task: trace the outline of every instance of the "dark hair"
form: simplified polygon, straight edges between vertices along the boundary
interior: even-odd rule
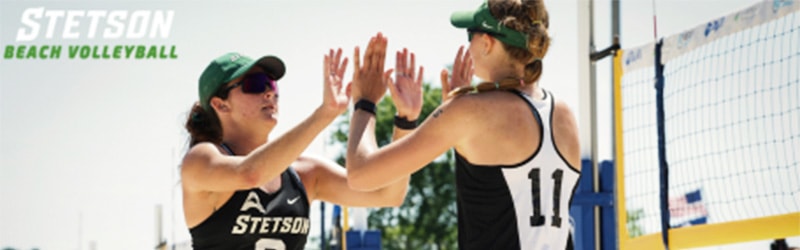
[[[528,50],[501,43],[504,48],[512,59],[525,63],[525,72],[522,79],[505,79],[496,83],[490,82],[483,82],[475,86],[461,87],[451,91],[450,95],[457,95],[474,91],[479,92],[498,89],[503,90],[515,88],[523,84],[532,84],[540,79],[543,69],[543,64],[542,60],[547,53],[550,43],[550,38],[547,30],[549,26],[549,16],[542,0],[489,0],[488,5],[492,16],[496,17],[499,22],[505,26],[524,33],[528,36]]]
[[[197,102],[193,104],[187,120],[185,126],[190,135],[190,141],[189,148],[201,142],[210,142],[216,144],[222,143],[223,130],[219,119],[213,108],[211,111],[207,111]]]

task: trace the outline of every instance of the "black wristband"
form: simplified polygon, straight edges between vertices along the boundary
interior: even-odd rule
[[[410,121],[405,117],[400,117],[396,115],[394,117],[394,125],[401,129],[409,130],[414,129],[418,126],[417,124],[417,120]]]
[[[354,110],[360,109],[370,113],[373,115],[376,115],[376,107],[375,103],[372,102],[364,99],[361,99],[355,103]]]

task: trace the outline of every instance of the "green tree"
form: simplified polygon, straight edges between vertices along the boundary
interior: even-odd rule
[[[391,250],[400,249],[457,249],[457,224],[455,178],[452,149],[412,175],[409,186],[409,190],[402,206],[397,208],[372,209],[368,219],[370,227],[381,230],[382,236],[383,249]],[[393,131],[393,118],[396,111],[390,97],[386,97],[377,105],[376,140],[380,146],[390,143]],[[420,121],[424,120],[441,102],[441,88],[431,88],[427,82],[424,86],[424,102],[421,114]],[[346,147],[349,125],[348,120],[344,118],[336,122],[337,131],[332,135],[333,143],[341,144]],[[344,165],[344,154],[337,159],[340,164]],[[349,113],[344,115],[349,118]]]

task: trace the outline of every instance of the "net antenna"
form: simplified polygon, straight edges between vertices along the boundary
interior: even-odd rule
[[[652,5],[653,23],[653,35],[654,41],[657,41],[658,37],[657,26],[657,19],[656,4],[656,0],[652,0]]]

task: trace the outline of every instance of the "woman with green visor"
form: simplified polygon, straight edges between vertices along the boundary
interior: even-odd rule
[[[451,17],[452,24],[467,31],[470,41],[468,50],[459,49],[450,75],[445,69],[441,74],[443,93],[449,93],[442,104],[419,127],[403,126],[413,131],[401,139],[378,149],[374,137],[375,115],[368,109],[381,98],[389,81],[374,73],[356,74],[353,83],[353,99],[359,103],[352,115],[347,157],[348,181],[355,189],[372,190],[406,177],[452,148],[456,154],[456,180],[459,249],[571,249],[569,207],[580,173],[578,132],[573,112],[550,92],[542,88],[539,82],[544,66],[543,59],[551,42],[548,33],[549,17],[542,0],[489,0],[473,11],[455,12]],[[476,86],[469,86],[474,74],[484,81]],[[368,59],[364,65],[373,64]]]

